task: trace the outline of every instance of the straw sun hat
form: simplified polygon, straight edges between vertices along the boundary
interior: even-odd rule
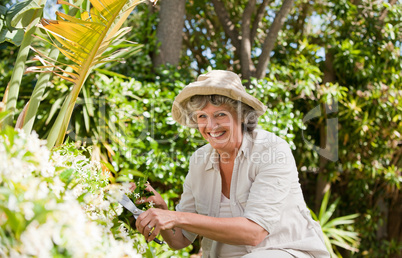
[[[267,107],[257,99],[246,92],[238,75],[230,71],[218,70],[214,70],[199,76],[196,81],[186,86],[175,98],[172,108],[172,116],[174,120],[183,125],[186,125],[185,115],[183,111],[184,108],[183,103],[194,95],[222,95],[241,102],[248,105],[256,110],[258,115],[262,115],[266,110]]]

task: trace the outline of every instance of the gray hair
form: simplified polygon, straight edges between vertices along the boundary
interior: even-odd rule
[[[258,121],[259,116],[256,110],[244,103],[221,95],[195,95],[188,100],[183,103],[183,113],[186,124],[190,127],[197,127],[197,123],[195,115],[195,111],[201,110],[209,103],[216,106],[226,105],[234,111],[239,115],[239,120],[242,121],[242,131],[252,132],[256,128]]]

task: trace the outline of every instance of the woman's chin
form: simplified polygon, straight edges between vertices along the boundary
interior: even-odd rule
[[[211,141],[209,142],[212,147],[213,148],[219,152],[226,151],[226,152],[231,150],[230,145],[228,141],[221,141],[217,142],[215,141]]]

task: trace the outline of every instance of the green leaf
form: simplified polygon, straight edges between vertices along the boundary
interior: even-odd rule
[[[63,96],[59,98],[55,101],[50,109],[48,117],[45,123],[45,124],[49,124],[55,114],[57,110],[59,110],[61,105],[65,98],[65,96]]]
[[[332,257],[336,257],[336,256],[333,250],[331,241],[330,240],[328,236],[324,234],[323,236],[324,238],[324,242],[327,249],[330,252],[331,256]]]
[[[340,229],[334,228],[330,228],[332,229],[326,229],[326,233],[327,232],[333,236],[335,238],[339,238],[337,237],[343,238],[354,239],[358,239],[358,234],[355,232],[348,231]]]
[[[18,98],[21,81],[23,75],[25,71],[25,63],[27,59],[29,52],[30,46],[32,39],[32,34],[35,34],[36,28],[34,25],[38,22],[40,17],[35,17],[28,27],[21,44],[17,57],[9,85],[9,90],[7,100],[6,109],[10,111],[9,115],[6,117],[2,126],[10,125],[13,123],[14,115]]]
[[[310,213],[311,215],[314,220],[319,222],[319,220],[317,216],[313,211],[314,210],[309,209],[310,211]]]
[[[89,89],[88,87],[84,85],[83,88],[83,93],[85,105],[87,109],[88,115],[92,117],[94,117],[94,108],[92,98],[91,100],[90,95]]]
[[[5,15],[8,9],[6,9],[8,8],[2,5],[0,5],[0,15]]]
[[[0,31],[0,43],[7,42],[11,43],[17,46],[20,46],[24,37],[25,32],[24,31],[23,29],[16,29],[12,31],[10,31],[4,26],[3,26]]]
[[[33,0],[26,0],[17,3],[11,7],[7,12],[6,17],[7,25],[9,30],[13,30],[14,28],[19,29],[23,29],[27,27],[34,19],[41,16],[44,7],[44,3],[40,4]]]
[[[88,107],[86,104],[83,108],[83,115],[84,119],[85,129],[87,133],[90,131],[90,118],[88,114],[89,113],[88,111]]]
[[[323,225],[327,224],[326,223],[330,218],[333,214],[337,206],[340,199],[341,198],[337,198],[334,203],[333,202],[330,206],[324,213],[320,219],[320,221],[322,224]]]
[[[30,134],[35,120],[39,105],[43,98],[44,94],[45,91],[50,78],[50,72],[48,73],[42,73],[39,77],[31,96],[28,107],[26,111],[26,113],[24,121],[23,129],[26,134]],[[57,60],[58,54],[59,56],[59,50],[56,48],[52,48],[49,53],[49,57],[55,60]]]
[[[4,205],[0,205],[0,209],[4,212],[7,218],[6,221],[8,222],[6,222],[16,234],[16,238],[18,239],[25,228],[26,226],[26,222],[23,214],[20,214],[22,213],[12,211],[5,206]]]
[[[74,169],[65,169],[64,171],[60,173],[60,180],[66,184],[66,187],[73,179],[72,175],[74,171]]]
[[[141,177],[146,177],[146,175],[139,171],[131,169],[126,169],[122,170],[117,174],[122,175],[131,175]]]
[[[356,252],[358,251],[358,249],[353,247],[353,246],[350,245],[345,242],[333,240],[332,243],[333,244],[340,247],[344,248],[344,249]]]
[[[104,69],[96,68],[97,69],[93,69],[98,72],[106,75],[113,76],[126,79],[127,77],[128,79],[128,77],[119,73],[118,73]]]
[[[318,218],[319,218],[321,226],[322,225],[325,224],[321,222],[321,218],[323,217],[326,210],[330,194],[330,191],[327,191],[324,196],[321,204]]]
[[[51,129],[47,139],[49,148],[59,145],[63,143],[68,124],[71,118],[74,106],[80,91],[89,75],[97,64],[107,62],[104,55],[106,50],[114,40],[123,34],[125,30],[120,30],[120,28],[130,13],[141,1],[119,0],[95,0],[90,2],[93,7],[90,13],[82,12],[79,18],[74,17],[66,14],[57,13],[58,18],[57,22],[46,19],[42,19],[41,23],[46,31],[54,37],[55,41],[59,42],[61,46],[54,44],[73,64],[68,66],[75,72],[67,75],[61,74],[56,74],[66,80],[73,82],[74,86],[70,94],[66,99],[52,128]],[[61,0],[60,3],[68,3]]]
[[[333,227],[339,225],[352,224],[356,221],[353,220],[359,216],[359,214],[352,214],[350,215],[344,216],[333,219],[327,223],[326,222],[325,227],[329,227],[327,228]]]
[[[107,167],[112,173],[116,175],[116,171],[113,166],[109,163],[104,161],[101,161],[101,163]]]

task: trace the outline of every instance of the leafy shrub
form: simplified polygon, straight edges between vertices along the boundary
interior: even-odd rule
[[[128,186],[109,184],[108,175],[104,174],[99,163],[91,161],[83,155],[86,150],[76,148],[70,144],[51,152],[45,146],[45,141],[39,139],[35,133],[28,135],[8,128],[0,132],[0,154],[1,159],[0,170],[0,255],[5,256],[40,256],[80,257],[93,256],[124,257],[141,257],[137,250],[142,247],[137,235],[129,233],[122,223],[112,223],[122,212],[124,208],[116,202],[122,190],[128,191]]]

